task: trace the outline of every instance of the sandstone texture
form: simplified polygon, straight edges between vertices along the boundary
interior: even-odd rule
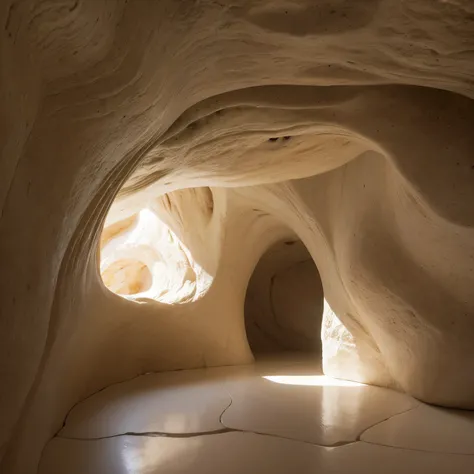
[[[474,410],[474,3],[469,0],[198,0],[194,1],[96,0],[3,0],[0,5],[0,263],[0,473],[35,474],[45,443],[61,429],[66,415],[77,402],[110,385],[150,372],[252,363],[257,353],[283,349],[321,353],[325,375],[395,389],[430,404]]]

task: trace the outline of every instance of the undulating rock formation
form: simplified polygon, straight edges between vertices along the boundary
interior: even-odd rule
[[[279,308],[277,339],[292,349],[316,350],[323,318],[323,367],[332,376],[395,388],[432,404],[474,409],[474,4],[469,0],[337,0],[191,1],[93,0],[6,0],[1,2],[0,125],[0,258],[1,264],[0,373],[0,473],[34,474],[46,442],[61,428],[66,414],[80,400],[110,384],[152,371],[248,363],[254,359],[246,336],[245,302],[272,281],[279,287],[266,303],[274,302]],[[296,242],[308,265],[293,255],[298,266],[281,274],[264,255],[287,242]],[[314,281],[314,296],[306,291],[306,276]]]

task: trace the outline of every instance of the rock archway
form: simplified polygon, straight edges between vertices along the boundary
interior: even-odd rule
[[[309,253],[302,242],[296,238],[280,242],[272,246],[260,259],[250,279],[245,300],[245,319],[247,335],[253,354],[257,357],[261,354],[274,355],[289,352],[306,354],[317,360],[322,360],[321,331],[324,303],[324,298],[322,286],[318,271]]]
[[[247,285],[261,257],[272,245],[298,235],[318,268],[327,305],[352,336],[341,363],[335,358],[325,367],[331,375],[398,389],[429,403],[458,408],[474,408],[474,211],[473,7],[470,1],[385,0],[355,3],[351,0],[285,2],[188,2],[7,0],[1,4],[0,150],[0,259],[2,263],[0,349],[0,471],[16,474],[34,474],[43,446],[61,427],[68,412],[78,401],[108,386],[146,372],[247,363],[253,361],[245,330],[244,310]],[[151,200],[153,209],[193,255],[192,277],[173,280],[173,305],[157,292],[143,297],[153,287],[153,259],[145,253],[118,257],[138,284],[118,290],[142,295],[141,302],[109,292],[100,274],[100,241],[103,228],[134,218]]]

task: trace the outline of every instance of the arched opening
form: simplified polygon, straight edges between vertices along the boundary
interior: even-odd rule
[[[321,329],[324,305],[324,298],[322,285],[318,270],[309,252],[301,241],[293,239],[282,241],[269,248],[259,261],[249,282],[245,302],[245,323],[249,344],[255,357],[296,354],[308,356],[320,362],[322,358]]]
[[[207,188],[193,188],[167,193],[152,199],[145,193],[137,193],[131,202],[119,197],[113,204],[105,222],[100,241],[100,272],[104,285],[111,291],[119,296],[136,301],[152,300],[167,304],[182,304],[196,301],[206,293],[212,283],[214,270],[212,264],[218,246],[212,245],[213,252],[209,250],[211,239],[208,234],[216,234],[213,218],[213,203],[212,192]]]

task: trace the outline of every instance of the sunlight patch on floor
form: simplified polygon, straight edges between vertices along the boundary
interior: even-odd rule
[[[262,377],[265,379],[275,383],[290,385],[313,386],[340,386],[351,387],[364,386],[364,384],[351,381],[332,378],[324,375],[271,375]]]

